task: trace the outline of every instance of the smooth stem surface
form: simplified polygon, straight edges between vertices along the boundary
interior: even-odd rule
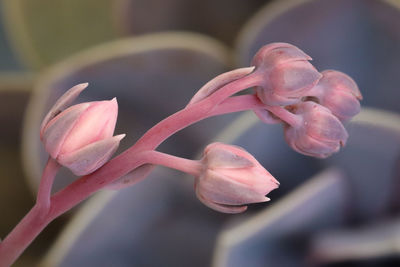
[[[255,85],[260,82],[250,75],[240,79],[229,83],[210,96],[203,100],[179,111],[163,120],[149,130],[131,147],[107,163],[101,168],[94,173],[83,177],[77,180],[53,196],[52,201],[50,216],[54,218],[65,212],[95,192],[141,165],[145,163],[141,158],[137,156],[141,152],[155,149],[166,139],[178,131],[190,125],[208,117],[213,116],[212,111],[217,103],[223,102],[223,97],[228,97],[232,94]]]
[[[201,162],[197,160],[192,160],[179,157],[164,153],[152,150],[140,153],[146,162],[156,165],[159,165],[174,169],[190,174],[194,176],[198,176],[201,172],[203,166]]]
[[[267,106],[264,108],[271,112],[276,116],[290,125],[290,126],[295,127],[300,127],[302,122],[302,117],[298,115],[292,113],[284,108],[280,106]]]
[[[265,105],[260,101],[256,95],[240,95],[242,96],[237,96],[231,97],[227,99],[218,105],[210,114],[212,116],[227,114],[235,112],[250,110],[259,109],[265,109]]]
[[[95,172],[79,179],[72,183],[62,190],[58,192],[50,198],[50,211],[43,216],[40,208],[36,204],[32,209],[7,237],[0,245],[0,267],[3,267],[11,265],[40,232],[53,220],[108,184],[116,180],[136,168],[146,163],[140,152],[148,150],[153,150],[166,139],[178,131],[192,124],[208,117],[216,115],[211,112],[215,106],[231,95],[245,89],[256,85],[259,81],[250,75],[229,83],[207,98],[184,109],[168,117],[153,127],[140,138],[137,143],[107,163]],[[45,203],[47,193],[51,190],[47,182],[40,193],[39,202]]]
[[[32,241],[48,223],[47,215],[50,208],[50,203],[51,189],[56,175],[60,167],[60,165],[53,159],[50,156],[49,158],[43,172],[38,192],[36,204],[31,210],[3,241],[0,245],[0,267],[9,266],[14,262]]]
[[[0,267],[6,267],[11,266],[14,262],[22,253],[36,237],[48,224],[50,222],[48,216],[43,214],[42,210],[39,206],[35,205],[23,219],[19,223],[6,238],[0,245]]]
[[[214,116],[217,115],[227,114],[229,113],[241,111],[259,109],[265,109],[271,112],[280,119],[285,122],[294,127],[300,126],[302,120],[300,116],[292,113],[284,108],[279,106],[268,106],[262,103],[256,95],[244,95],[240,96],[236,96],[226,99],[209,114]]]
[[[249,74],[249,75],[227,84],[219,89],[209,97],[184,109],[165,119],[153,127],[142,136],[135,145],[127,150],[147,150],[154,149],[166,139],[173,134],[182,129],[192,124],[210,116],[213,109],[219,104],[232,95],[247,88],[258,85],[260,82],[258,76],[251,76],[254,74]]]
[[[51,191],[55,176],[61,166],[59,165],[57,161],[50,157],[49,157],[41,179],[37,196],[37,200],[36,203],[44,212],[49,210],[50,205],[50,201]]]

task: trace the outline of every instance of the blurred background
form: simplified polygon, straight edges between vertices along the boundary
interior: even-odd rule
[[[103,191],[50,224],[21,257],[15,266],[297,266],[400,266],[400,219],[399,215],[400,157],[400,0],[216,0],[74,0],[62,1],[40,0],[1,0],[0,5],[0,220],[0,237],[4,238],[32,206],[46,157],[39,140],[39,125],[45,113],[61,94],[77,83],[90,82],[89,86],[78,100],[83,102],[118,97],[119,113],[116,133],[127,133],[119,151],[126,149],[155,123],[185,106],[197,89],[216,75],[235,68],[249,66],[252,57],[261,46],[273,42],[289,42],[298,46],[313,58],[313,63],[319,70],[336,69],[347,73],[357,82],[364,97],[362,112],[346,126],[350,135],[348,145],[339,153],[326,160],[318,160],[295,153],[286,146],[280,125],[264,125],[251,113],[233,114],[207,120],[190,127],[167,140],[158,150],[185,157],[196,159],[204,146],[213,141],[227,142],[245,147],[281,182],[280,188],[271,193],[271,202],[251,206],[245,214],[235,215],[219,214],[203,206],[194,196],[192,177],[159,167],[144,181],[132,187],[116,191]],[[57,177],[53,191],[61,189],[76,178],[69,172],[63,169]]]

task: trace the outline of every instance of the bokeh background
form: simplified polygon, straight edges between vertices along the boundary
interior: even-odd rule
[[[151,126],[184,106],[201,86],[216,75],[235,68],[249,66],[252,57],[261,46],[273,42],[291,42],[313,57],[313,64],[320,70],[335,69],[348,73],[358,84],[364,97],[362,113],[346,126],[350,135],[348,145],[339,153],[326,160],[318,160],[300,155],[290,150],[283,140],[281,127],[277,125],[263,125],[251,112],[213,118],[190,127],[172,137],[160,147],[160,151],[195,159],[204,146],[215,140],[244,146],[281,182],[280,188],[271,193],[271,203],[252,205],[246,213],[239,215],[219,214],[203,206],[194,196],[192,177],[159,167],[144,181],[132,187],[117,191],[103,191],[50,224],[21,257],[15,266],[332,266],[398,266],[400,262],[399,186],[400,182],[400,0],[201,0],[63,0],[1,0],[0,8],[0,237],[4,237],[32,206],[46,156],[39,142],[38,129],[44,114],[59,96],[73,85],[82,82],[91,83],[78,101],[108,99],[117,96],[120,108],[116,133],[128,133],[121,146],[120,151],[130,146]],[[63,169],[57,177],[54,192],[65,186],[76,178]]]

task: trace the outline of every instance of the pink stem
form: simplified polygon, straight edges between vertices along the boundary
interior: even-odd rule
[[[203,165],[200,161],[196,160],[192,160],[179,157],[164,153],[153,150],[149,150],[141,153],[142,158],[148,163],[159,165],[174,169],[196,176],[200,175],[201,171],[202,171]]]
[[[256,74],[249,74],[249,75],[227,84],[205,99],[197,103],[191,105],[165,119],[154,126],[141,137],[134,146],[128,149],[128,151],[133,150],[147,150],[154,149],[167,138],[178,131],[192,124],[210,116],[211,111],[220,103],[232,95],[247,88],[260,84],[260,80],[259,76],[253,76]]]
[[[237,96],[231,97],[227,99],[218,105],[210,114],[212,116],[225,114],[235,112],[247,110],[261,109],[265,109],[271,112],[283,121],[294,127],[300,126],[301,122],[301,117],[297,115],[290,112],[284,108],[279,106],[268,106],[262,103],[256,95],[243,95],[241,96]]]
[[[223,97],[228,96],[246,88],[256,85],[260,81],[249,75],[224,86],[209,97],[201,101],[181,110],[158,123],[149,130],[131,147],[107,163],[101,168],[94,173],[77,180],[62,190],[56,193],[52,198],[52,202],[50,216],[54,218],[65,212],[95,192],[144,163],[141,159],[137,157],[138,153],[142,151],[153,150],[166,139],[178,131],[192,124],[208,117],[213,116],[212,111],[215,107],[215,103],[219,103],[223,101]]]
[[[262,76],[259,72],[253,72],[246,76],[240,79],[239,79],[227,84],[219,89],[209,97],[209,101],[213,101],[215,107],[217,105],[229,97],[245,89],[256,86],[259,86],[263,84],[264,79]]]
[[[259,100],[257,96],[253,95],[240,95],[242,96],[237,96],[231,97],[220,103],[210,114],[212,116],[221,115],[236,112],[248,110],[260,109],[264,109],[265,108],[265,104],[264,104]]]
[[[0,245],[0,267],[7,267],[11,265],[22,253],[36,237],[48,224],[50,221],[48,216],[43,216],[42,210],[39,206],[35,205],[29,212],[18,224]]]
[[[271,112],[276,116],[287,123],[293,127],[300,127],[300,126],[302,122],[302,117],[298,115],[294,114],[290,112],[284,108],[280,106],[265,106],[265,110],[266,109]]]
[[[0,267],[10,266],[15,261],[31,242],[43,229],[49,222],[48,221],[47,215],[49,211],[51,203],[50,202],[51,190],[55,176],[60,167],[60,165],[53,159],[50,156],[45,167],[43,173],[38,192],[36,204],[31,210],[12,231],[0,245]]]
[[[57,161],[50,157],[49,157],[41,179],[37,196],[36,204],[45,212],[49,209],[50,205],[50,201],[51,191],[55,176],[61,166],[59,165]]]
[[[260,82],[257,76],[248,75],[240,79],[227,84],[207,98],[184,109],[170,116],[154,126],[147,132],[131,147],[110,161],[97,171],[81,178],[72,183],[62,190],[53,195],[50,199],[50,210],[44,218],[40,209],[36,204],[17,226],[12,231],[0,245],[0,267],[3,267],[11,265],[40,232],[54,219],[70,209],[91,195],[105,186],[126,174],[130,171],[146,163],[139,152],[154,149],[167,138],[176,132],[192,124],[208,117],[213,116],[212,111],[215,106],[231,95],[242,90],[256,85]],[[51,189],[49,182],[45,182],[41,190],[39,199],[40,203],[47,203],[46,196]]]

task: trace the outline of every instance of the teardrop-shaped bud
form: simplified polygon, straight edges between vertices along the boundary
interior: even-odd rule
[[[357,85],[351,77],[341,72],[333,70],[326,70],[322,72],[323,77],[319,81],[317,85],[309,92],[309,95],[317,98],[319,103],[320,104],[326,107],[337,117],[342,121],[347,121],[360,112],[360,100],[362,100],[362,95]]]
[[[322,76],[308,61],[312,59],[297,47],[286,43],[272,43],[261,48],[254,57],[252,63],[257,69],[253,72],[263,78],[262,82],[256,89],[257,95],[263,103],[273,106],[282,106],[297,103],[303,96],[307,95],[307,91],[314,87]]]
[[[325,158],[336,152],[338,152],[341,147],[345,145],[348,137],[347,132],[343,125],[337,117],[332,114],[330,110],[312,101],[308,101],[304,102],[301,102],[292,107],[294,113],[302,117],[302,123],[294,126],[285,125],[285,138],[288,144],[295,150],[302,154],[320,158]]]
[[[242,148],[220,143],[212,143],[205,148],[202,161],[204,165],[202,172],[196,177],[195,186],[196,194],[203,203],[212,208],[219,211],[229,213],[236,213],[246,211],[246,205],[252,203],[264,202],[270,200],[265,196],[272,190],[277,188],[279,184],[275,178],[259,164],[257,160]]]
[[[88,102],[75,105],[67,108],[67,106],[88,84],[82,84],[72,88],[60,98],[47,115],[42,124],[41,133],[41,139],[47,152],[62,165],[69,168],[77,175],[85,175],[97,169],[110,159],[111,155],[115,152],[123,135],[112,137],[115,129],[118,111],[118,105],[116,99],[105,101]]]

